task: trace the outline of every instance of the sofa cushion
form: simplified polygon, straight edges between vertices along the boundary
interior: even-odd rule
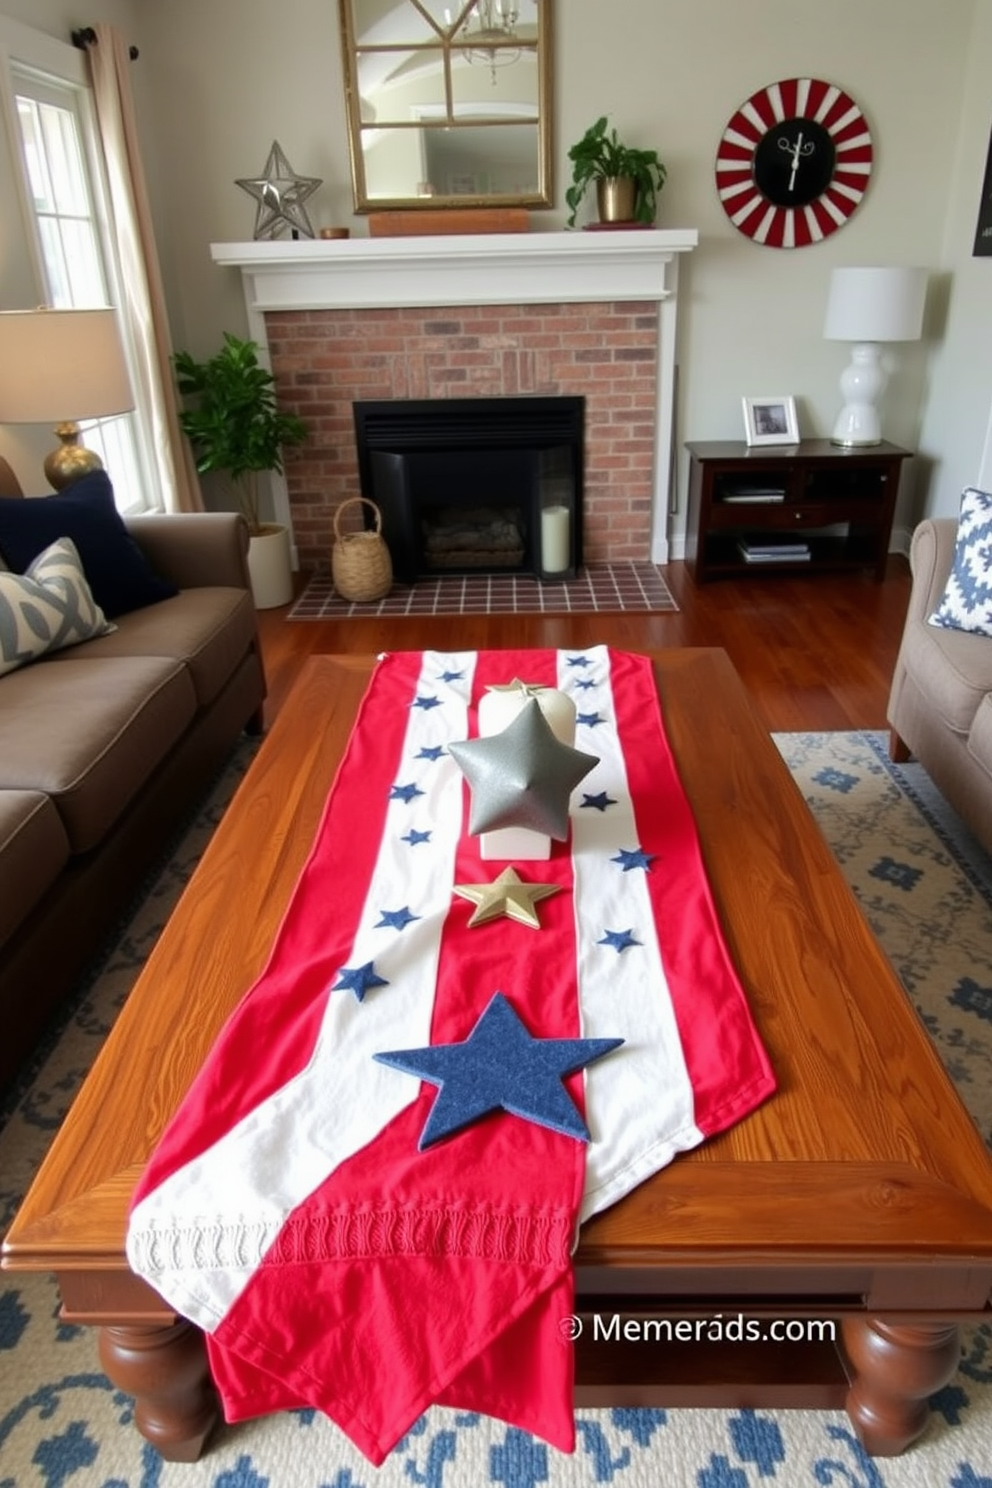
[[[69,536],[76,545],[95,600],[109,619],[176,594],[176,587],[156,574],[130,534],[116,508],[111,483],[105,471],[99,469],[80,478],[60,494],[32,499],[0,498],[0,549],[10,569],[23,573],[42,550],[61,537]]]
[[[116,632],[66,654],[65,659],[104,656],[164,656],[187,663],[200,707],[207,705],[219,694],[252,644],[256,633],[256,614],[250,591],[223,587],[206,587],[183,591],[162,603],[128,613],[118,619]]]
[[[49,887],[56,881],[70,854],[68,839],[55,807],[47,796],[39,792],[0,789],[0,945],[4,944]]]
[[[907,672],[944,724],[960,735],[967,735],[983,698],[992,690],[992,643],[982,636],[953,629],[932,627],[917,621],[909,626],[905,634],[901,656]]]
[[[976,763],[981,767],[992,783],[992,697],[986,696],[982,701],[976,713],[975,719],[968,737],[968,751]]]
[[[72,652],[71,657],[51,659],[3,678],[3,704],[0,710],[0,760],[4,787],[41,790],[50,796],[62,820],[73,852],[84,852],[97,845],[191,722],[197,707],[191,675],[180,661],[151,657],[85,659]]]
[[[992,494],[970,487],[962,494],[952,568],[942,596],[929,620],[930,625],[992,636]]]
[[[23,574],[0,572],[0,675],[56,650],[77,645],[114,629],[97,604],[86,581],[78,553],[71,539],[63,538],[44,550]]]

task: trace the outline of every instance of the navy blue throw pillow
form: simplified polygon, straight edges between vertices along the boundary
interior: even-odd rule
[[[105,471],[98,470],[81,477],[59,494],[34,499],[0,498],[0,552],[11,570],[22,574],[43,550],[60,538],[69,537],[76,546],[94,599],[109,619],[173,596],[179,592],[173,584],[157,575],[130,534],[116,508],[111,483]]]

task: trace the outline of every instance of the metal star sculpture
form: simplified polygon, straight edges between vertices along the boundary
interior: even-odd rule
[[[562,841],[568,836],[569,794],[599,761],[599,757],[575,749],[560,742],[546,720],[536,699],[532,697],[509,726],[497,734],[448,745],[469,783],[471,791],[469,831],[473,835],[510,826],[524,827]]]
[[[454,884],[454,893],[478,906],[468,921],[469,928],[506,916],[532,928],[542,928],[535,906],[537,902],[560,891],[560,885],[551,884],[525,883],[512,867],[508,867],[489,883],[473,884]]]
[[[315,233],[303,203],[322,185],[322,179],[299,176],[294,172],[278,142],[273,141],[262,175],[257,178],[237,178],[236,184],[250,194],[257,202],[254,235],[255,240],[275,239],[285,226],[307,238],[315,238]]]
[[[579,1039],[542,1039],[533,1037],[504,995],[496,991],[467,1040],[459,1043],[377,1053],[375,1060],[440,1086],[417,1146],[421,1151],[495,1111],[505,1111],[583,1141],[590,1141],[589,1132],[575,1104],[561,1082],[563,1078],[607,1054],[625,1041],[619,1038]]]

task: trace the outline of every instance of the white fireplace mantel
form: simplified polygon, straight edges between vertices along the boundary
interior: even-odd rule
[[[662,301],[673,295],[679,255],[692,250],[699,240],[696,231],[647,230],[625,232],[570,232],[259,242],[211,244],[214,262],[242,270],[249,309],[258,312],[305,308],[326,309],[406,307],[626,300]]]
[[[594,231],[220,243],[210,246],[214,263],[241,271],[250,334],[267,358],[266,312],[312,309],[337,310],[627,301],[659,303],[656,437],[651,554],[654,562],[666,563],[669,483],[673,464],[675,360],[678,271],[680,257],[698,246],[697,231],[645,229],[626,231]],[[272,486],[277,518],[291,524],[284,483],[277,478]]]

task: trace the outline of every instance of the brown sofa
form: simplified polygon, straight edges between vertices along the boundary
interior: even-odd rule
[[[910,556],[913,580],[910,602],[892,684],[887,715],[892,729],[891,754],[896,761],[914,755],[949,803],[986,848],[992,851],[992,637],[929,625],[926,620],[939,604],[952,566],[958,523],[952,518],[925,519],[914,531]]]
[[[16,1074],[84,970],[245,729],[260,730],[265,687],[246,563],[248,536],[243,518],[231,512],[180,516],[146,515],[127,520],[126,526],[157,574],[179,588],[174,596],[115,618],[116,630],[0,675],[0,1019],[0,1087]],[[10,467],[0,458],[0,496],[21,495]]]

